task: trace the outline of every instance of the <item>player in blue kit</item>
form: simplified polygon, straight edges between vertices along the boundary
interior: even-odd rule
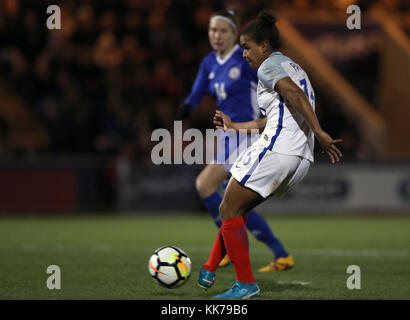
[[[257,77],[256,70],[252,69],[242,57],[243,51],[236,42],[237,34],[237,24],[234,12],[230,11],[225,11],[214,14],[210,19],[208,36],[211,46],[214,50],[204,58],[190,93],[178,110],[178,117],[183,120],[199,105],[200,101],[205,94],[210,94],[216,99],[217,109],[222,111],[230,117],[232,121],[239,122],[251,121],[260,118],[260,113],[256,97]],[[236,157],[232,160],[229,156],[247,148],[250,144],[251,135],[220,131],[218,135],[218,150],[214,162],[206,166],[196,179],[196,188],[206,208],[210,212],[217,227],[221,227],[221,221],[218,210],[222,200],[217,188],[230,176],[229,171]],[[275,259],[258,271],[265,272],[277,270],[286,270],[294,266],[293,257],[287,252],[279,240],[275,236],[262,216],[252,210],[249,215],[246,226],[255,237],[266,244],[273,252]],[[226,254],[218,266],[226,266],[230,261]]]

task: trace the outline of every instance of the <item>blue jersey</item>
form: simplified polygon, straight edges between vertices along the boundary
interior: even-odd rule
[[[190,103],[193,110],[199,105],[200,101],[204,94],[211,94],[216,100],[218,109],[222,111],[230,117],[235,122],[242,122],[254,120],[259,118],[260,113],[257,101],[256,90],[258,81],[257,76],[257,71],[251,68],[244,58],[242,57],[243,49],[236,44],[232,51],[225,57],[222,60],[215,51],[207,55],[203,60],[189,96],[185,99],[185,103]]]

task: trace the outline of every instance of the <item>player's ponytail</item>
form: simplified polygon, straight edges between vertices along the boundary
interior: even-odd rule
[[[253,40],[258,44],[265,40],[268,42],[273,50],[276,50],[280,48],[280,36],[279,31],[276,25],[276,18],[273,14],[266,10],[259,12],[258,18],[252,21],[245,26],[241,33],[242,34],[250,35]]]

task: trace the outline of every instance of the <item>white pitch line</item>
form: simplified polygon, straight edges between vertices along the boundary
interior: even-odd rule
[[[387,251],[369,250],[363,249],[365,250],[354,250],[332,249],[306,249],[304,250],[295,250],[291,252],[300,255],[322,255],[327,256],[325,255],[336,256],[353,256],[374,257],[406,257],[410,254],[406,251]]]
[[[312,282],[296,281],[298,280],[286,281],[279,280],[274,282],[275,284],[284,285],[290,285],[288,284],[295,285],[301,285],[303,286],[312,284],[310,283]]]
[[[402,258],[409,257],[410,253],[407,251],[394,251],[370,250],[366,249],[358,250],[332,249],[327,249],[308,248],[304,249],[294,250],[289,250],[290,253],[300,255],[328,256],[343,256],[350,257],[348,256],[357,257],[373,257],[377,258],[382,257],[397,257]],[[188,246],[181,248],[188,253],[192,252],[210,252],[212,246]],[[256,247],[251,246],[250,250],[251,254],[254,253],[269,253],[268,249],[260,246]],[[144,246],[144,251],[152,252],[157,248],[149,248],[148,246]]]

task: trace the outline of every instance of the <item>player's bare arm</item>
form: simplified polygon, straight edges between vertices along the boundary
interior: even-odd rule
[[[263,131],[266,125],[267,117],[246,122],[232,122],[229,116],[228,116],[220,110],[216,110],[213,121],[217,129],[222,129],[226,131],[230,129],[236,131],[243,130],[247,130],[247,133],[251,134],[253,130],[259,130],[259,133]]]
[[[322,148],[328,155],[332,163],[338,162],[342,156],[341,151],[337,148],[335,144],[341,142],[343,139],[333,139],[324,131],[323,131],[317,118],[305,94],[289,77],[285,77],[277,82],[274,89],[283,97],[285,104],[294,108],[300,113],[302,114],[310,128],[314,133]]]

